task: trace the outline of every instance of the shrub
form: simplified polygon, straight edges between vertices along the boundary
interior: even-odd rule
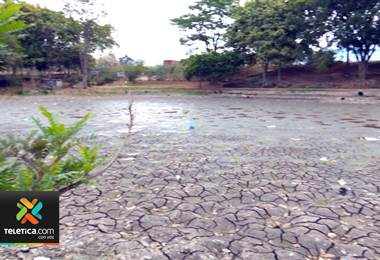
[[[334,51],[330,50],[320,50],[318,51],[313,53],[309,59],[309,62],[317,71],[322,72],[326,71],[335,64],[335,57],[336,53]]]
[[[133,64],[123,64],[124,70],[129,81],[134,82],[136,81],[138,77],[142,75],[147,69],[146,68],[142,62],[137,62]]]
[[[69,127],[57,121],[53,115],[42,106],[38,108],[49,123],[47,127],[38,119],[32,118],[39,131],[34,131],[25,138],[18,138],[10,136],[6,139],[0,140],[0,190],[5,191],[34,191],[57,190],[74,182],[85,180],[87,174],[91,172],[100,162],[98,158],[98,146],[91,147],[81,144],[91,137],[79,138],[75,136],[92,116],[87,115],[80,120]]]
[[[70,86],[73,86],[81,82],[82,80],[82,78],[78,75],[70,75],[66,77],[65,80]]]
[[[0,78],[0,87],[13,87],[22,86],[22,78],[17,76],[5,76]]]
[[[185,61],[184,75],[187,80],[191,80],[193,78],[197,78],[201,80],[216,81],[222,81],[227,79],[235,73],[239,71],[240,66],[244,63],[243,59],[237,54],[233,52],[227,52],[221,53],[214,52],[205,54],[197,55],[192,55],[189,59]]]

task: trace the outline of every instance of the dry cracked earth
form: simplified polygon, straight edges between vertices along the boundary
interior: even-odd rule
[[[0,259],[32,259],[39,257],[54,259],[271,259],[380,259],[380,131],[379,105],[330,104],[316,101],[272,100],[207,97],[138,97],[134,108],[136,119],[135,132],[128,147],[115,165],[93,183],[72,190],[62,196],[60,210],[61,246],[53,248],[0,248]],[[0,113],[2,117],[1,135],[11,132],[22,133],[31,128],[30,117],[36,113],[36,105],[43,104],[69,123],[89,111],[97,116],[83,132],[96,134],[105,154],[115,149],[125,129],[128,102],[125,97],[31,97],[1,99]]]

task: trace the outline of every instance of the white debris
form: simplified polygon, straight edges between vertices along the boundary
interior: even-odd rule
[[[345,186],[347,184],[346,181],[345,181],[342,179],[341,178],[338,182],[341,186]]]
[[[329,161],[327,157],[323,157],[319,159],[321,160],[320,161],[324,162],[328,162]]]
[[[182,176],[176,175],[176,178],[178,181],[182,178],[180,177]]]
[[[379,138],[369,137],[364,137],[364,140],[372,142],[380,141],[380,139]]]
[[[297,138],[291,138],[292,141],[301,141],[303,139]]]
[[[274,125],[269,125],[271,126],[267,126],[267,128],[272,129],[276,128],[278,126]]]
[[[51,260],[51,258],[40,256],[36,257],[35,256],[34,260]]]

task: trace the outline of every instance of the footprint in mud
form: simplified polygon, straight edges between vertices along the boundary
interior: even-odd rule
[[[342,118],[339,120],[348,122],[352,123],[361,124],[367,123],[365,121],[357,119],[358,118]]]
[[[322,126],[333,126],[330,124],[328,124],[321,121],[316,121],[314,122]]]
[[[366,128],[380,129],[380,125],[372,124],[366,124],[362,126]]]

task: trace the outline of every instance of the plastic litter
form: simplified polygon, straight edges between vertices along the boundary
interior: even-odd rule
[[[380,141],[380,139],[379,138],[371,137],[364,137],[364,140],[372,142],[379,141]]]
[[[345,186],[347,183],[342,179],[341,178],[338,182],[341,186]]]

